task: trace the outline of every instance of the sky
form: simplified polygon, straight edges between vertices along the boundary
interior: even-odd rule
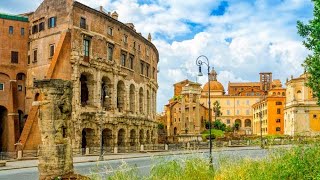
[[[134,23],[136,30],[146,37],[149,32],[152,36],[152,41],[158,49],[160,57],[159,64],[158,82],[159,86],[157,100],[157,112],[162,112],[164,106],[173,95],[173,84],[180,81],[187,79],[204,84],[207,80],[207,76],[197,77],[198,68],[195,62],[198,56],[205,55],[209,60],[210,66],[215,68],[218,74],[218,80],[224,85],[225,91],[229,82],[238,82],[259,81],[259,72],[273,72],[273,79],[280,79],[284,85],[287,78],[299,76],[303,71],[301,64],[309,53],[303,45],[302,39],[297,33],[296,23],[298,20],[306,22],[313,17],[312,11],[313,5],[310,0],[77,0],[93,8],[101,6],[108,11],[116,11],[119,15],[119,20],[125,23],[130,22]],[[0,12],[16,14],[35,10],[42,0],[0,0]],[[203,70],[207,69],[203,66]]]

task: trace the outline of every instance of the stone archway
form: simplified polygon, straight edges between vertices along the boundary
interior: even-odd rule
[[[119,112],[123,112],[125,107],[125,85],[123,81],[119,81],[117,85],[117,108]]]
[[[94,130],[89,128],[84,128],[82,131],[82,144],[81,146],[83,149],[93,147],[94,145],[94,139],[96,138],[94,132]]]
[[[18,115],[19,127],[18,125],[19,129],[19,134],[20,136],[22,132],[25,124],[25,123],[26,118],[25,120],[24,115],[23,111],[19,110],[18,111]]]
[[[7,151],[8,132],[7,122],[8,118],[8,113],[7,108],[3,107],[5,106],[0,106],[0,152]]]
[[[144,131],[142,128],[139,132],[139,142],[141,145],[144,144]]]
[[[112,92],[113,88],[111,82],[111,81],[108,77],[104,76],[102,79],[101,86],[101,106],[107,110],[110,110],[111,108]]]
[[[94,86],[93,83],[93,76],[90,74],[86,73],[82,73],[80,77],[80,101],[82,106],[85,106],[92,103],[89,103],[92,101],[93,97]]]
[[[130,112],[133,113],[135,112],[135,87],[132,83],[130,86],[129,98]]]
[[[104,129],[102,133],[103,139],[103,146],[107,148],[108,149],[113,146],[113,139],[112,130],[108,128],[107,128],[105,129]]]
[[[251,120],[250,119],[246,119],[245,122],[245,127],[251,127]]]
[[[136,144],[136,133],[135,129],[132,129],[130,132],[130,146],[135,146]]]
[[[150,133],[148,129],[146,132],[146,144],[150,144]]]
[[[118,146],[120,147],[123,146],[121,147],[125,146],[125,130],[124,129],[120,129],[118,132]]]
[[[139,90],[139,111],[142,115],[143,113],[143,101],[144,97],[143,90],[142,86]]]

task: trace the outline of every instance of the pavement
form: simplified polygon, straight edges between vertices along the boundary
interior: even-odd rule
[[[187,150],[175,151],[149,152],[135,153],[131,153],[105,154],[104,157],[104,161],[112,160],[125,159],[139,158],[144,157],[161,156],[176,155],[183,154],[202,153],[206,153],[210,150],[208,149],[204,149],[200,150]],[[0,167],[0,171],[28,168],[37,167],[39,162],[38,159],[25,159],[21,160],[8,160],[5,167]],[[214,148],[213,150],[214,152],[225,151],[231,151],[252,150],[260,150],[261,148],[257,146],[252,146],[254,147],[230,147]],[[84,156],[74,157],[73,160],[74,164],[80,163],[91,162],[98,162],[99,156],[92,155],[92,156],[88,155],[90,156]],[[287,148],[288,146],[283,145],[281,146],[274,146],[271,148]]]

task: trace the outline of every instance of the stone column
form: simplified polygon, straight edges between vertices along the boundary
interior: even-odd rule
[[[185,97],[182,97],[181,104],[181,126],[180,133],[177,134],[185,134],[185,130],[186,126],[185,126],[187,122],[186,121],[185,106]]]
[[[40,176],[40,179],[50,179],[68,174],[73,174],[73,162],[71,142],[71,133],[72,129],[71,122],[71,115],[72,109],[71,105],[72,93],[71,81],[57,80],[50,79],[52,80],[43,80],[34,82],[34,87],[42,94],[42,100],[38,101],[39,105],[39,113],[38,120],[42,143],[40,147],[39,163],[38,167]]]

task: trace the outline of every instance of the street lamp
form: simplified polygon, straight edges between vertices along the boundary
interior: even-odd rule
[[[208,97],[209,111],[208,109],[209,113],[209,155],[210,165],[212,165],[212,145],[211,128],[211,123],[212,125],[211,118],[211,109],[210,92],[210,76],[209,78],[210,72],[210,66],[209,61],[207,57],[203,55],[200,55],[196,60],[196,64],[199,68],[198,76],[203,76],[201,69],[202,64],[205,64],[207,66],[208,78],[208,93],[209,99]],[[201,59],[205,59],[206,61],[201,60]]]

